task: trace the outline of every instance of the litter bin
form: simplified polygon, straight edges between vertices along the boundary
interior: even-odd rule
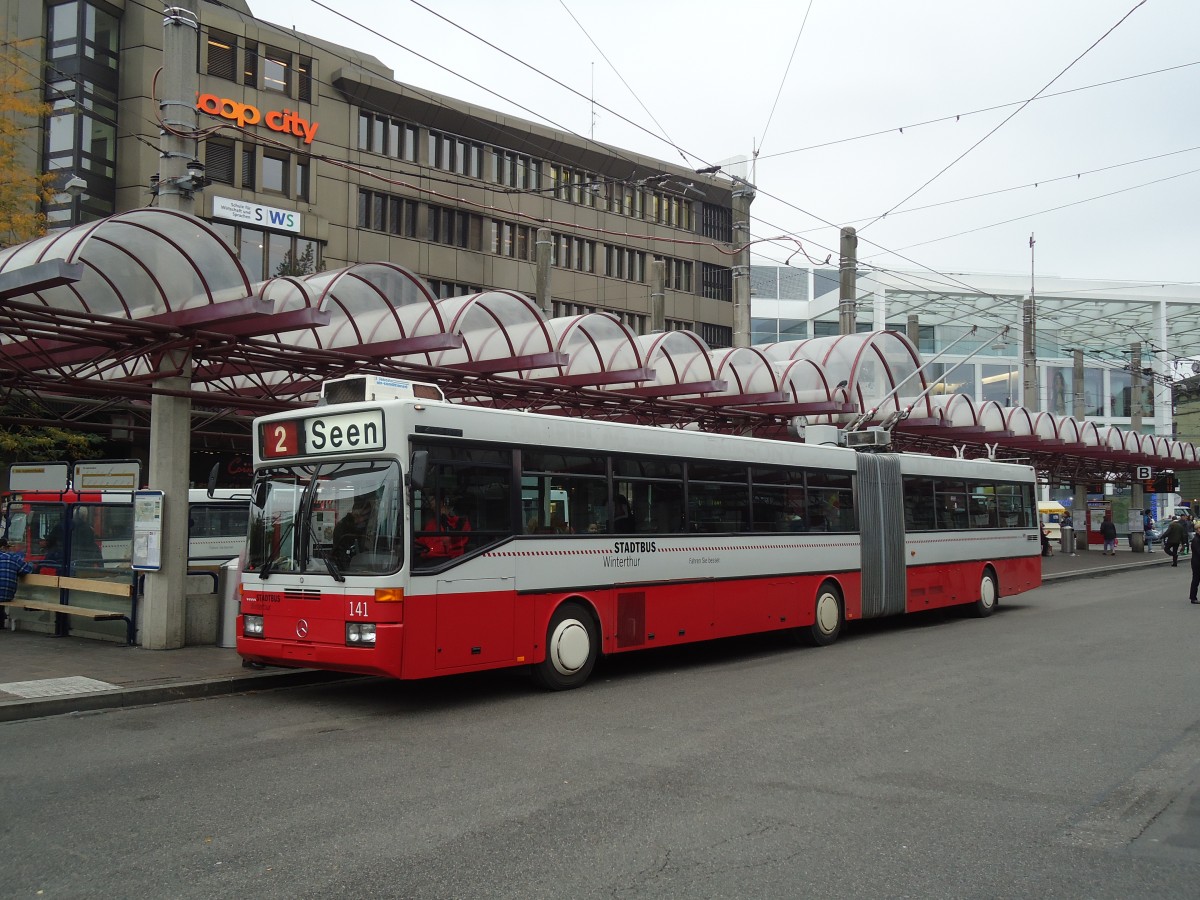
[[[1060,526],[1061,542],[1061,548],[1063,553],[1069,555],[1075,555],[1076,551],[1074,529],[1072,526]]]
[[[236,648],[236,621],[239,610],[239,595],[238,588],[240,580],[239,558],[234,558],[221,565],[218,575],[218,592],[219,598],[218,633],[217,646],[224,648]]]

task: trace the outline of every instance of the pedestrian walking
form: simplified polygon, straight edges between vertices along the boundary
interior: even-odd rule
[[[1188,538],[1181,546],[1181,555],[1186,556],[1190,556],[1190,538],[1194,530],[1194,521],[1191,516],[1185,513],[1180,518],[1184,525],[1184,531]]]
[[[1149,536],[1154,527],[1154,521],[1149,512],[1143,512],[1143,531],[1146,538],[1145,544],[1146,552],[1154,553],[1153,544],[1149,541]]]
[[[1200,600],[1197,596],[1197,589],[1200,584],[1200,524],[1197,524],[1190,542],[1191,546],[1191,581],[1189,591],[1189,599],[1192,604],[1200,604]]]
[[[1163,536],[1164,547],[1171,558],[1173,567],[1177,567],[1179,554],[1182,548],[1186,546],[1191,537],[1190,531],[1185,525],[1183,519],[1173,516]]]
[[[1111,517],[1111,513],[1106,513],[1105,517],[1100,526],[1100,534],[1103,540],[1103,555],[1115,555],[1117,536],[1116,526]]]

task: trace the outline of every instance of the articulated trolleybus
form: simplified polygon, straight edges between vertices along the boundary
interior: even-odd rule
[[[255,477],[238,621],[237,651],[248,661],[414,679],[524,665],[549,689],[567,689],[584,683],[601,655],[767,631],[787,631],[818,646],[835,642],[846,621],[959,605],[987,617],[1001,597],[1035,588],[1042,580],[1033,470],[1025,465],[846,449],[450,404],[432,386],[367,375],[328,382],[320,405],[310,412],[270,415],[255,422]]]

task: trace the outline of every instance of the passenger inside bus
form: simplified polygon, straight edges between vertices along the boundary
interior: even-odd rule
[[[440,502],[438,514],[427,519],[423,528],[423,534],[415,539],[417,551],[424,561],[453,558],[464,555],[469,542],[469,536],[465,533],[471,531],[471,524],[467,517],[457,515],[452,501],[447,497],[443,497]]]
[[[374,505],[370,498],[365,496],[356,498],[351,511],[334,526],[332,544],[336,564],[343,568],[348,567],[353,556],[367,549],[364,545],[366,539],[368,526],[374,512]]]
[[[628,501],[623,495],[617,494],[614,501],[614,533],[629,533],[636,530],[636,519]]]

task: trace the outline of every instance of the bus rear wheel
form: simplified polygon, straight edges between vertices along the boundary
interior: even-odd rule
[[[828,646],[838,639],[844,623],[844,613],[842,596],[836,585],[831,582],[824,582],[817,593],[814,605],[814,621],[811,625],[800,629],[800,637],[805,643],[815,646]]]
[[[980,595],[972,607],[972,611],[975,616],[982,618],[990,616],[995,610],[999,597],[999,592],[996,575],[990,567],[985,569],[981,578],[980,589]]]
[[[549,690],[566,690],[579,687],[588,680],[599,654],[599,638],[595,622],[590,613],[583,605],[575,602],[567,602],[558,607],[551,619],[547,631],[545,660],[533,666],[533,675],[538,684]]]

